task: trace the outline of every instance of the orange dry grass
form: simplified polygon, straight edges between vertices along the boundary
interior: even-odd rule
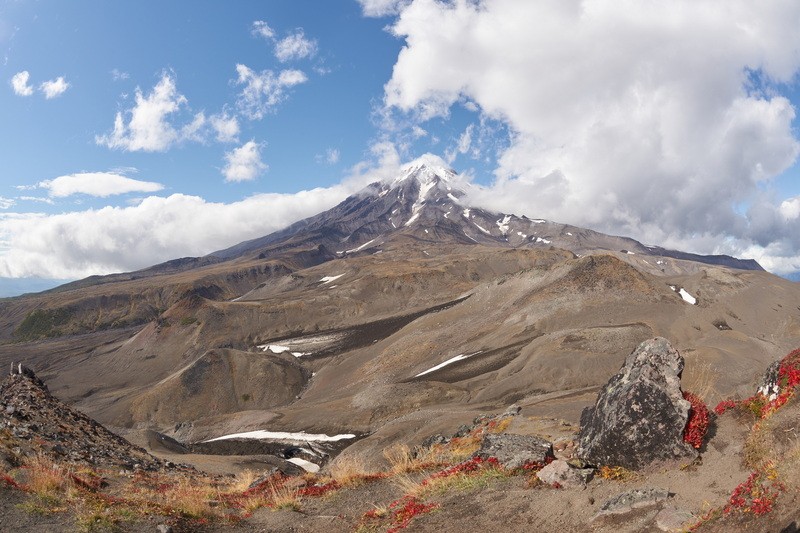
[[[269,480],[270,502],[275,509],[290,509],[296,511],[300,511],[300,503],[301,501],[297,490],[289,488],[284,485],[277,485],[270,481]]]
[[[328,467],[327,472],[329,477],[337,482],[341,487],[350,486],[355,486],[361,484],[365,479],[374,474],[374,472],[368,471],[357,457],[349,455],[347,456],[338,456]]]
[[[55,463],[44,455],[36,455],[29,460],[26,464],[26,481],[25,486],[31,492],[41,497],[55,497],[58,493],[63,492],[71,485],[70,480],[70,474],[69,470]]]

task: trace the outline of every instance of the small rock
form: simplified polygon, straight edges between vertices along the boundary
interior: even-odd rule
[[[173,529],[171,526],[164,524],[158,524],[157,529],[158,533],[173,533]]]
[[[454,435],[453,434],[454,438],[461,438],[467,436],[472,431],[473,427],[474,426],[470,426],[463,424],[458,428],[458,429]]]
[[[658,488],[642,488],[640,489],[634,489],[618,495],[608,500],[602,504],[599,511],[592,520],[602,517],[629,513],[634,510],[650,506],[656,505],[665,500],[669,497],[669,491]]]
[[[509,406],[503,414],[502,416],[516,416],[520,413],[522,408],[516,404],[512,404],[514,405]]]
[[[14,414],[16,410],[15,406],[11,405],[7,405],[5,408],[5,413],[9,415],[13,415]]]
[[[426,449],[435,446],[433,445],[443,444],[447,443],[448,439],[440,434],[436,434],[427,438],[423,441],[421,446]]]
[[[553,485],[557,484],[565,488],[576,487],[581,487],[586,484],[579,470],[571,468],[567,462],[562,460],[555,460],[541,469],[536,475],[541,481],[549,485]]]
[[[679,532],[686,531],[697,519],[691,512],[681,509],[669,507],[661,510],[655,517],[656,525],[661,531],[668,532]]]
[[[549,441],[533,436],[509,434],[488,434],[483,439],[481,447],[475,455],[484,459],[495,457],[504,468],[510,470],[520,468],[526,464],[535,462],[544,463],[549,457],[553,457],[552,445]]]

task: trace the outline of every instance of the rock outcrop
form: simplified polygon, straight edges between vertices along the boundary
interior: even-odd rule
[[[534,436],[507,434],[487,434],[484,438],[480,449],[475,455],[483,459],[495,457],[505,469],[512,470],[520,468],[529,463],[544,463],[549,459],[553,458],[552,444],[548,441]]]
[[[0,384],[0,456],[0,460],[12,465],[22,463],[25,457],[42,454],[60,462],[117,468],[154,470],[164,468],[164,463],[110,431],[92,419],[66,405],[50,394],[44,383],[27,367],[17,363],[12,365],[11,373]]]
[[[629,355],[620,371],[610,379],[599,394],[595,406],[585,408],[582,414],[579,438],[578,455],[592,464],[621,466],[632,469],[639,469],[655,461],[667,460],[696,455],[696,451],[682,440],[692,405],[683,398],[680,383],[684,362],[683,358],[666,339],[657,337],[643,342]]]

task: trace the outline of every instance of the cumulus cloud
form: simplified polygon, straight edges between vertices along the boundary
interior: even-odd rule
[[[0,209],[8,209],[16,204],[15,200],[3,197],[0,197]]]
[[[319,163],[324,163],[329,165],[333,165],[339,162],[340,158],[340,150],[333,148],[326,149],[324,154],[318,154],[314,159]]]
[[[781,84],[792,83],[800,69],[800,35],[796,30],[800,4],[785,2],[758,5],[742,0],[720,3],[679,0],[667,3],[592,0],[551,2],[415,0],[409,3],[360,0],[365,13],[374,17],[399,12],[390,30],[405,41],[385,90],[385,107],[406,113],[420,123],[435,116],[447,117],[453,105],[469,102],[482,116],[504,122],[512,132],[511,143],[500,152],[495,185],[478,199],[500,209],[589,226],[658,243],[670,243],[705,253],[734,248],[744,253],[773,246],[769,252],[800,256],[800,243],[793,249],[792,226],[777,206],[759,198],[759,191],[796,161],[800,145],[792,129],[796,111],[779,91]],[[738,206],[750,205],[743,214]]]
[[[225,156],[226,164],[222,170],[226,182],[234,182],[251,181],[255,179],[267,170],[268,166],[261,160],[261,145],[252,140],[239,147],[230,152],[226,152]]]
[[[409,4],[411,0],[358,0],[362,7],[363,14],[368,17],[382,17],[397,14],[401,9],[403,7]]]
[[[240,131],[240,126],[237,117],[235,116],[228,115],[226,111],[217,115],[213,115],[210,119],[211,125],[216,135],[216,140],[225,143],[237,142]]]
[[[252,22],[252,26],[251,31],[253,35],[269,40],[274,38],[275,34],[274,30],[269,26],[267,22],[260,20]]]
[[[242,114],[253,120],[260,120],[287,97],[287,89],[306,82],[308,78],[301,70],[284,70],[277,74],[271,70],[264,70],[259,73],[242,64],[236,64],[238,78],[235,84],[244,86],[237,100],[237,106]]]
[[[0,214],[0,249],[7,250],[0,255],[0,277],[42,277],[68,279],[137,269],[178,257],[203,255],[281,229],[294,222],[329,208],[342,200],[352,191],[343,185],[289,194],[261,194],[228,204],[209,202],[199,197],[176,194],[164,198],[153,196],[145,198],[136,206],[113,207],[54,215],[32,214]]]
[[[61,76],[53,80],[49,80],[42,83],[39,88],[45,96],[46,99],[50,99],[55,98],[63,94],[71,85],[65,80],[65,78]]]
[[[114,149],[129,151],[164,152],[178,141],[195,139],[200,125],[205,121],[201,114],[193,116],[192,121],[178,129],[169,119],[187,106],[187,98],[177,91],[175,78],[166,71],[150,93],[146,95],[138,87],[135,94],[135,106],[124,112],[117,112],[112,131],[108,134],[96,136],[96,143]]]
[[[318,52],[318,46],[316,40],[307,39],[302,29],[300,29],[295,33],[290,35],[278,41],[275,46],[275,56],[279,61],[284,62],[312,57]]]
[[[34,89],[29,84],[30,73],[27,71],[22,71],[15,74],[11,79],[10,83],[15,94],[19,96],[29,96],[33,94]]]
[[[116,68],[115,68],[110,71],[111,76],[114,81],[123,81],[129,79],[130,76],[129,73],[122,71]]]
[[[164,189],[163,185],[157,183],[132,179],[119,174],[106,172],[86,172],[60,176],[53,179],[39,182],[35,188],[46,189],[50,198],[63,198],[78,194],[83,194],[98,197],[104,197],[135,192],[155,192]]]
[[[331,208],[369,183],[376,181],[394,179],[401,168],[401,159],[395,147],[390,142],[378,142],[371,146],[367,159],[352,167],[339,185],[287,194],[259,194],[231,203],[210,202],[196,196],[173,194],[167,197],[150,196],[136,199],[136,204],[123,207],[110,207],[50,215],[38,213],[0,213],[0,277],[37,277],[61,279],[74,279],[91,275],[134,270],[183,256],[201,256],[282,229],[295,222]]]

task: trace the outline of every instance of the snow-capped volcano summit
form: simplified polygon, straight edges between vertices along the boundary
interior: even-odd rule
[[[454,170],[432,162],[427,162],[423,160],[418,160],[403,167],[399,176],[392,182],[395,184],[411,179],[416,180],[424,184],[441,181],[447,182],[453,180],[457,175]]]
[[[725,256],[704,257],[646,246],[632,239],[607,235],[575,226],[510,214],[493,212],[471,204],[461,185],[465,185],[454,171],[434,161],[420,159],[404,167],[395,179],[372,183],[330,210],[296,223],[282,231],[211,254],[220,260],[243,256],[274,257],[292,250],[303,250],[308,261],[318,261],[377,252],[384,243],[401,235],[426,243],[480,245],[519,248],[561,248],[579,255],[597,252],[613,252],[629,262],[641,262],[644,267],[654,271],[665,271],[668,261],[659,258],[676,258],[748,269],[760,268],[755,262],[739,260]],[[657,256],[651,261],[640,259]]]

